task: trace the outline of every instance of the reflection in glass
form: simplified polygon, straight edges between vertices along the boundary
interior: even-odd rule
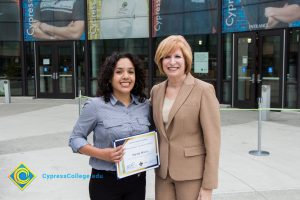
[[[53,88],[52,73],[52,66],[45,66],[41,65],[40,67],[39,65],[40,81],[40,93],[51,93],[53,92]]]
[[[226,103],[231,103],[232,97],[232,52],[232,34],[229,33],[229,34],[224,35],[224,54],[223,52],[224,58],[223,56],[224,63],[222,83],[223,96],[222,94],[223,102]]]
[[[237,99],[240,101],[251,100],[252,86],[251,88],[253,72],[251,71],[252,61],[250,60],[251,56],[251,48],[249,48],[251,42],[251,38],[243,37],[242,38],[238,38],[238,45],[237,54],[238,54],[237,65],[238,65],[237,72],[238,83],[237,88]]]
[[[281,96],[280,95],[280,79],[279,75],[281,70],[282,65],[281,60],[281,50],[280,48],[281,40],[280,36],[266,36],[262,37],[262,64],[261,68],[262,76],[262,85],[270,85],[271,87],[271,106],[275,104],[279,104]]]
[[[59,92],[62,93],[72,93],[73,89],[73,74],[72,55],[72,50],[70,46],[59,46],[58,49],[58,77],[55,77],[59,79]]]
[[[22,83],[21,68],[20,47],[20,43],[18,42],[0,42],[0,79],[6,79],[10,80],[11,95],[15,96],[16,95],[22,95]]]
[[[46,45],[42,45],[39,49],[39,64],[38,62],[39,70],[38,68],[39,72],[39,92],[42,93],[53,93],[53,79],[55,78],[55,74],[53,70],[52,50],[51,46]]]
[[[20,39],[20,8],[18,4],[18,1],[12,0],[7,0],[5,1],[0,1],[0,41],[19,41]]]
[[[217,75],[217,71],[218,67],[217,62],[217,35],[213,34],[212,34],[207,35],[187,36],[185,37],[191,46],[191,47],[193,51],[193,55],[194,57],[192,65],[192,73],[195,77],[212,84],[216,89]],[[200,53],[204,55],[208,54],[208,56],[207,60],[205,57],[202,58],[202,66],[206,66],[207,70],[200,71],[196,68],[199,68],[198,62],[199,60],[194,56],[198,54],[196,53]],[[206,61],[207,63],[203,65]]]
[[[289,38],[290,43],[288,56],[288,62],[286,72],[286,88],[287,92],[286,101],[286,106],[289,108],[297,108],[297,100],[298,92],[297,88],[299,80],[298,75],[299,74],[298,70],[299,70],[297,66],[299,66],[299,56],[298,58],[299,52],[299,43],[300,31],[298,30],[292,31],[291,29],[290,33]]]
[[[183,0],[164,0],[160,1],[153,1],[152,7],[153,11],[153,20],[152,18],[153,26],[153,35],[158,37],[165,36],[172,34],[191,35],[216,33],[217,21],[217,9],[219,1],[215,0],[191,0],[193,1],[187,0],[183,1]]]
[[[35,72],[34,55],[34,43],[28,42],[26,42],[24,46],[25,46],[25,63],[26,81],[26,95],[35,96]]]

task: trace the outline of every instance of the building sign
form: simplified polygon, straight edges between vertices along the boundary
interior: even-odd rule
[[[88,8],[88,40],[99,39],[108,39],[131,38],[147,38],[149,35],[149,0],[126,0],[122,1],[118,0],[87,0]]]
[[[85,40],[84,27],[84,0],[59,0],[55,1],[43,0],[35,1],[37,0],[23,0],[24,26],[24,41],[49,40]]]
[[[222,32],[240,32],[245,31],[269,29],[291,27],[296,27],[300,26],[300,0],[236,0],[225,0],[222,5],[223,9],[223,23]]]
[[[184,35],[195,34],[203,34],[216,33],[217,27],[217,10],[218,0],[159,0],[152,0],[152,20],[153,24],[152,29],[152,36],[164,36],[172,34],[180,34]]]
[[[20,39],[20,30],[19,26],[20,22],[20,12],[19,1],[17,0],[8,0],[6,1],[0,1],[0,41],[19,41]]]

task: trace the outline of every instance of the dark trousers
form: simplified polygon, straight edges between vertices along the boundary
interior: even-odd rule
[[[93,200],[145,200],[146,175],[146,173],[144,172],[137,175],[134,175],[120,179],[118,179],[115,172],[92,169],[92,171],[89,186],[90,199]]]

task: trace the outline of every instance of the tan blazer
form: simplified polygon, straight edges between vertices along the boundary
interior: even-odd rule
[[[167,177],[168,171],[171,178],[178,181],[202,179],[202,187],[209,189],[215,189],[218,184],[218,172],[220,145],[220,121],[219,104],[215,94],[214,87],[210,84],[195,78],[190,74],[188,74],[169,113],[168,123],[164,126],[162,115],[162,108],[167,84],[167,80],[153,87],[151,93],[151,101],[153,108],[153,119],[159,134],[159,146],[161,165],[156,171],[157,175],[164,179]]]

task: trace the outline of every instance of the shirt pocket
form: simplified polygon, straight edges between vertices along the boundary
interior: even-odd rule
[[[143,117],[139,118],[137,118],[138,123],[139,125],[143,125],[150,126],[150,123],[148,119],[149,118]]]
[[[146,117],[141,117],[136,119],[137,121],[137,123],[135,123],[135,127],[134,127],[136,135],[137,134],[147,132],[149,131],[149,128],[151,124],[149,121],[150,120]]]
[[[114,140],[126,137],[128,137],[130,133],[130,131],[128,128],[128,123],[126,120],[122,119],[109,119],[107,120],[103,120],[103,124],[105,129],[105,133],[110,136],[111,141],[115,141]]]

